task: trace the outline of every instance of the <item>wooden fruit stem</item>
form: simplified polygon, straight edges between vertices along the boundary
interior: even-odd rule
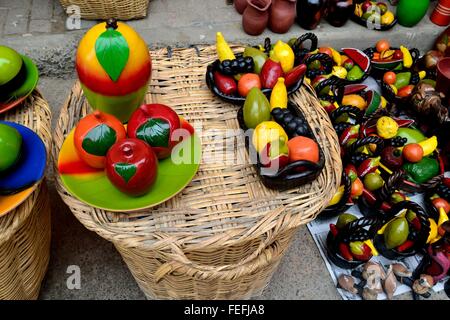
[[[102,113],[98,110],[95,110],[93,113],[94,117],[101,122],[103,121],[103,117]]]
[[[133,153],[133,152],[132,148],[128,145],[124,145],[122,149],[123,154],[127,157],[131,157]]]
[[[115,30],[118,28],[117,21],[117,20],[113,18],[109,18],[106,22],[106,29],[110,29],[111,28]]]

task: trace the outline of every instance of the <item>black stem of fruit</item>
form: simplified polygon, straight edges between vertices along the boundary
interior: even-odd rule
[[[130,157],[133,153],[132,149],[129,145],[125,145],[122,149],[123,153],[126,157]]]
[[[116,30],[118,28],[117,21],[115,18],[109,18],[106,22],[106,28],[109,29],[111,28],[112,29]]]

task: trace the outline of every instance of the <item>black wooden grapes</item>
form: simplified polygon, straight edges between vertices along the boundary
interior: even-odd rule
[[[369,155],[362,153],[354,153],[356,154],[352,154],[350,160],[355,166],[359,166],[363,161],[369,158]]]
[[[345,132],[343,131],[352,125],[350,123],[342,122],[340,123],[338,123],[334,124],[334,128],[338,135],[339,137],[343,132]]]
[[[239,58],[231,60],[223,60],[219,65],[219,72],[225,75],[229,76],[233,76],[242,73],[252,73],[254,69],[254,62],[252,57],[239,57]]]
[[[445,198],[448,201],[450,201],[450,188],[443,184],[439,184],[436,189],[436,193],[441,197]]]
[[[283,108],[274,108],[271,113],[275,121],[280,124],[287,133],[291,136],[303,136],[310,137],[309,127],[304,119],[293,114],[289,109]]]
[[[404,137],[397,136],[390,140],[390,145],[394,147],[401,147],[405,145],[407,141],[407,138],[402,138]]]

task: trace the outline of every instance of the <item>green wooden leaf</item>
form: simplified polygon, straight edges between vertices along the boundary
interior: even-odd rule
[[[96,57],[103,68],[113,81],[117,81],[126,65],[129,57],[129,47],[127,42],[120,32],[110,28],[108,29],[99,36],[95,43]]]
[[[102,124],[95,127],[90,131],[87,134],[84,138],[82,143],[82,147],[87,153],[98,156],[105,156],[110,147],[116,142],[116,132],[110,127],[104,124]]]
[[[124,181],[128,183],[130,179],[134,176],[137,170],[136,165],[132,164],[124,163],[117,163],[114,165],[114,169],[118,175],[120,175],[124,180]]]
[[[170,125],[166,120],[157,118],[150,118],[143,124],[138,128],[136,134],[137,138],[143,140],[153,147],[169,147],[170,131]]]

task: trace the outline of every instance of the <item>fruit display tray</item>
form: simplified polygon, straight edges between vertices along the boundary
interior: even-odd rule
[[[319,162],[315,163],[305,160],[301,160],[293,162],[282,168],[275,173],[264,173],[264,167],[261,163],[259,155],[255,149],[250,137],[246,136],[245,145],[250,155],[256,155],[256,162],[255,166],[258,174],[261,178],[264,185],[269,188],[279,190],[285,190],[294,188],[310,182],[316,179],[325,165],[325,160],[323,151],[319,144]],[[314,132],[300,109],[294,103],[288,102],[288,108],[292,114],[303,120],[307,127],[308,137],[317,142]],[[238,112],[237,118],[240,126],[244,131],[248,130],[244,122],[243,111],[243,107],[241,107]],[[293,137],[291,134],[288,134],[289,139]]]

